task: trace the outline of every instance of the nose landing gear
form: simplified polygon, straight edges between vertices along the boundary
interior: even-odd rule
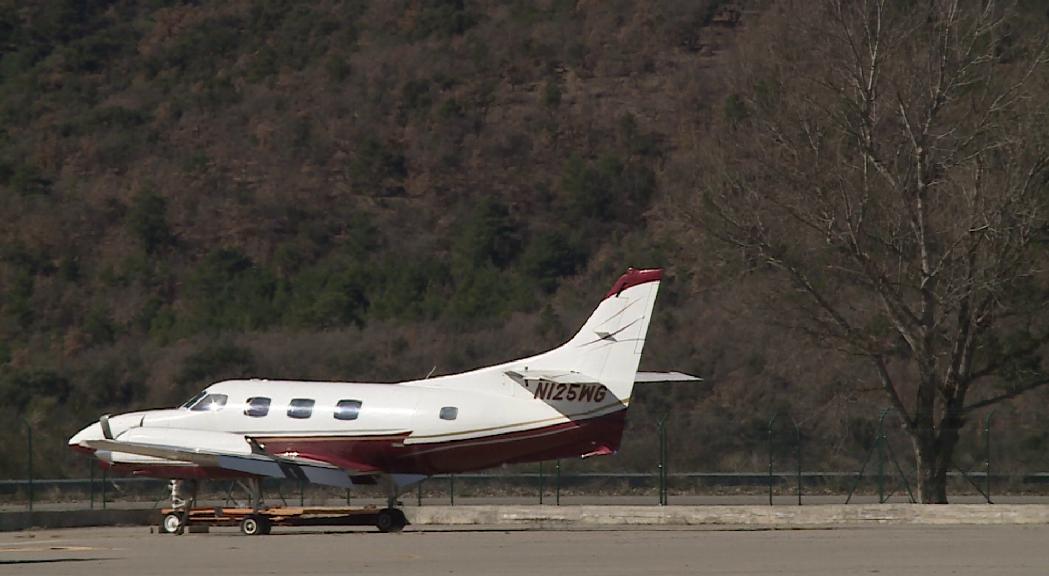
[[[160,524],[160,532],[165,533],[183,534],[187,525],[190,511],[195,503],[198,489],[198,482],[192,479],[184,480],[172,479],[169,483],[171,494],[171,501],[172,511],[164,516]]]

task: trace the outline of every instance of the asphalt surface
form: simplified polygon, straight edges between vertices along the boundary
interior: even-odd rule
[[[276,528],[271,536],[248,537],[231,528],[213,529],[210,534],[152,535],[147,528],[106,528],[0,533],[0,574],[53,575],[177,574],[182,575],[340,574],[385,575],[434,574],[532,576],[536,574],[610,575],[824,575],[891,574],[895,576],[987,575],[1010,576],[1049,574],[1049,526],[1040,526],[938,527],[883,526],[853,529],[768,531],[711,529],[613,530],[443,529],[431,526],[398,534],[382,534],[365,530],[347,531]]]

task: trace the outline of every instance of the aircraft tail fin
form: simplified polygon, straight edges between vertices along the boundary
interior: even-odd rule
[[[529,368],[567,370],[596,378],[613,394],[622,401],[627,401],[631,396],[659,285],[662,278],[662,269],[635,269],[631,268],[617,280],[577,334],[563,346],[536,357]]]

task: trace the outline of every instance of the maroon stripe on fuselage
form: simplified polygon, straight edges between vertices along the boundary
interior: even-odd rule
[[[618,449],[625,421],[626,409],[586,420],[576,420],[524,431],[505,433],[477,438],[428,443],[404,444],[404,437],[380,441],[346,437],[302,437],[289,439],[278,437],[256,438],[271,455],[295,451],[301,456],[321,460],[352,470],[371,470],[395,473],[428,474],[465,472],[493,467],[505,463],[526,462],[580,456],[604,447],[614,451]]]

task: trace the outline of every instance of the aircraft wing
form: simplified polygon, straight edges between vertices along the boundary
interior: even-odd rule
[[[275,455],[267,453],[253,440],[242,435],[194,430],[152,429],[139,428],[130,430],[116,439],[86,440],[82,444],[89,448],[195,464],[200,466],[235,471],[259,476],[308,481],[312,483],[347,488],[352,486],[351,471],[323,461],[295,456]],[[156,432],[162,433],[164,437],[157,437]],[[178,439],[179,443],[173,443],[172,439]]]

